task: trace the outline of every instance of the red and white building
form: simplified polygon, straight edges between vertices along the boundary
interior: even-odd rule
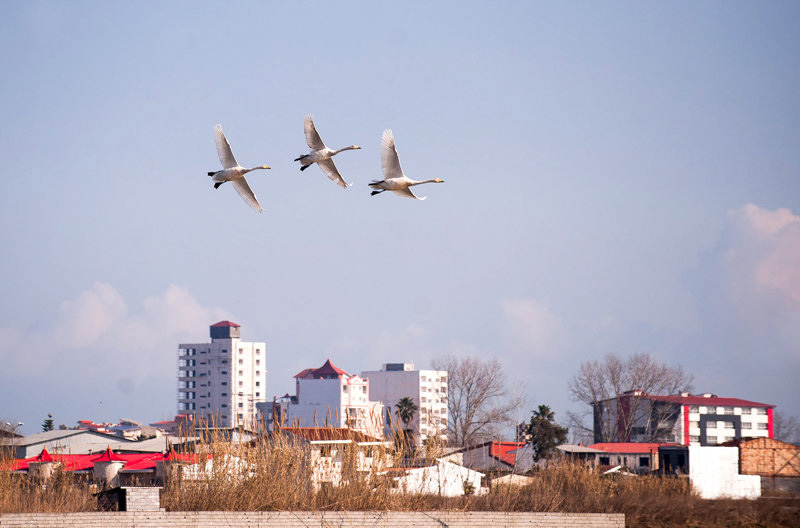
[[[628,433],[614,439],[620,442],[663,442],[684,445],[715,445],[741,438],[773,437],[773,413],[774,405],[735,398],[721,397],[708,393],[699,395],[684,393],[677,395],[652,395],[637,391],[629,391],[619,398],[596,402],[594,414],[594,433],[596,442],[603,442],[603,427],[615,426]]]
[[[326,427],[351,429],[379,439],[383,439],[383,424],[384,404],[369,400],[369,380],[349,373],[337,367],[328,359],[320,368],[307,368],[294,376],[296,380],[296,395],[274,400],[271,423],[284,427]]]

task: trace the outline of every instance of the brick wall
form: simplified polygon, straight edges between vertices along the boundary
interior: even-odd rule
[[[750,440],[744,440],[739,444],[740,470],[741,474],[783,477],[800,477],[800,447],[769,438],[759,438]]]
[[[111,526],[115,528],[216,528],[220,526],[231,528],[284,528],[335,527],[340,528],[369,526],[376,528],[404,528],[411,525],[417,528],[439,528],[446,526],[453,528],[474,528],[487,527],[510,528],[624,528],[624,514],[593,514],[431,511],[427,512],[317,512],[304,511],[296,512],[127,512],[57,514],[0,514],[0,528],[27,528],[34,526],[45,528],[67,527],[104,528]]]

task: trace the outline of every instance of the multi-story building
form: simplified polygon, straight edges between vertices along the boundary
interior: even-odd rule
[[[447,441],[448,411],[448,392],[447,387],[448,375],[447,371],[429,370],[415,370],[413,362],[385,363],[380,371],[363,371],[361,377],[369,379],[369,398],[374,401],[381,401],[385,407],[384,424],[384,433],[388,439],[399,429],[410,429],[413,433],[416,441],[420,446],[427,438],[435,438],[443,442]],[[404,397],[412,398],[418,409],[407,428],[398,418],[396,405]]]
[[[595,402],[594,411],[594,437],[596,442],[669,442],[684,445],[714,445],[740,438],[773,437],[773,405],[734,398],[721,397],[708,393],[697,395],[682,393],[678,395],[652,395],[637,391],[628,391],[618,399],[611,399]]]
[[[296,375],[296,396],[286,396],[273,402],[272,423],[287,427],[319,427],[348,428],[376,438],[383,438],[382,418],[383,414],[383,404],[369,400],[369,381],[357,375],[352,375],[333,365],[329,359],[320,367],[305,369]],[[260,406],[263,410],[267,406]]]
[[[256,404],[266,401],[266,342],[245,342],[240,340],[240,325],[229,321],[222,321],[210,326],[211,343],[180,344],[178,350],[178,414],[194,414],[197,418],[210,421],[209,425],[217,427],[238,427],[253,428],[256,424]]]

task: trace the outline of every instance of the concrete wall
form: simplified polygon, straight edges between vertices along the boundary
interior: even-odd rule
[[[249,528],[257,526],[275,528],[301,528],[331,526],[350,527],[398,528],[412,526],[419,528],[440,528],[445,525],[454,528],[503,527],[510,528],[624,528],[624,514],[519,513],[515,512],[457,512],[445,511],[411,512],[297,512],[131,512],[52,514],[0,514],[0,528],[18,528],[35,526],[45,528],[70,527],[103,528],[110,526],[117,528],[216,528],[220,526],[231,528]]]
[[[738,447],[702,446],[689,446],[689,477],[692,485],[702,498],[711,499],[726,497],[731,498],[758,498],[761,493],[761,484],[760,477],[753,475],[739,475]]]

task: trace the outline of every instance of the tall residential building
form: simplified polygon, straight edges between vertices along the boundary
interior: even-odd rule
[[[329,359],[321,367],[305,369],[296,375],[296,394],[273,401],[272,422],[287,427],[321,427],[348,428],[376,438],[382,438],[383,434],[382,422],[383,406],[380,402],[369,401],[369,380],[356,375],[352,375],[333,365]],[[262,405],[262,409],[268,408]]]
[[[240,340],[240,325],[229,321],[221,321],[210,326],[211,343],[180,344],[178,350],[178,414],[194,414],[197,418],[209,420],[215,427],[240,427],[253,428],[256,424],[256,404],[266,401],[266,342],[245,342]]]
[[[435,438],[445,443],[447,439],[448,415],[448,371],[430,370],[415,370],[413,362],[385,363],[380,371],[363,371],[360,376],[369,379],[369,400],[382,402],[385,407],[384,424],[385,435],[388,439],[399,429],[407,429],[398,419],[396,406],[401,398],[410,397],[419,408],[407,428],[412,430],[419,445],[429,438]]]
[[[708,393],[697,395],[682,393],[678,395],[650,395],[638,390],[626,392],[618,399],[611,399],[594,402],[594,437],[596,442],[614,441],[619,442],[672,442],[684,445],[715,445],[736,439],[762,437],[773,437],[773,405],[735,398],[721,397]],[[615,436],[608,431],[629,431],[626,437]]]

